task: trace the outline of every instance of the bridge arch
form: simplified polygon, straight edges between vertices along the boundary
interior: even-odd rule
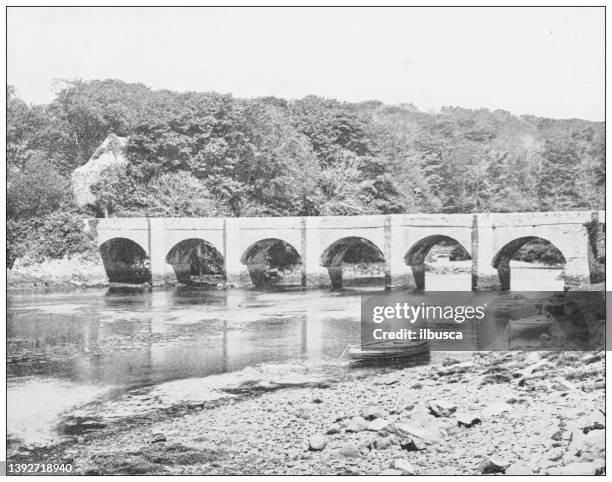
[[[166,263],[171,264],[179,282],[185,284],[198,284],[202,283],[215,284],[225,279],[223,255],[209,242],[200,238],[191,238],[180,241],[171,248],[166,257]]]
[[[117,237],[108,239],[100,245],[100,252],[104,267],[110,282],[126,283],[133,284],[140,284],[151,281],[150,259],[145,250],[141,245],[130,239],[121,237]]]
[[[404,257],[405,263],[411,267],[417,289],[425,289],[425,273],[426,269],[425,264],[427,256],[435,245],[444,245],[449,248],[445,254],[451,260],[453,251],[463,259],[472,259],[468,251],[464,245],[454,238],[446,235],[430,235],[418,241],[412,245]]]
[[[527,245],[531,243],[538,245],[547,245],[549,249],[548,256],[552,259],[559,259],[565,266],[566,259],[562,252],[549,240],[538,236],[524,236],[513,240],[505,244],[495,255],[492,261],[492,265],[498,272],[501,290],[507,291],[511,289],[511,269],[510,262],[515,259],[520,250]],[[534,260],[537,256],[533,256]]]
[[[387,275],[384,270],[385,258],[383,252],[376,244],[364,237],[350,236],[339,239],[334,242],[323,251],[320,260],[321,266],[327,267],[333,289],[340,289],[343,285],[343,264],[357,265],[359,270],[360,265],[368,265],[373,266],[376,272],[373,277],[380,278],[387,284]]]
[[[249,246],[245,251],[241,257],[241,263],[246,265],[252,282],[257,287],[279,284],[290,285],[296,284],[300,285],[304,285],[304,277],[302,273],[303,260],[297,250],[288,242],[282,239],[276,238],[266,238],[257,241]]]

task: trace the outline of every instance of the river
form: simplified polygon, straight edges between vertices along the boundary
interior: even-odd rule
[[[186,287],[161,287],[150,290],[105,288],[53,293],[8,294],[7,397],[9,445],[16,446],[23,444],[44,445],[60,441],[62,437],[114,423],[151,411],[216,400],[228,396],[228,389],[253,384],[310,382],[314,380],[339,379],[363,374],[338,361],[347,344],[360,341],[360,296],[380,289],[348,288],[338,292],[327,290],[300,290],[264,291],[253,289],[206,290]],[[515,270],[512,282],[521,283],[524,290],[560,289],[559,269]],[[427,288],[438,290],[469,290],[470,278],[468,273],[437,275],[428,272]]]

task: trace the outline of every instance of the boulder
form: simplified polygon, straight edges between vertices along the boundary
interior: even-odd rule
[[[94,153],[88,162],[74,170],[71,179],[71,186],[75,200],[78,206],[82,208],[91,205],[95,205],[97,200],[91,190],[91,186],[102,180],[103,176],[110,172],[120,173],[125,171],[127,163],[125,152],[128,141],[128,137],[120,137],[111,133]]]

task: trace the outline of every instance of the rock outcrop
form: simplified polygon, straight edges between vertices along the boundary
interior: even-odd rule
[[[119,170],[124,169],[127,163],[125,155],[125,151],[128,141],[128,137],[120,137],[111,133],[94,153],[88,162],[74,170],[71,180],[71,185],[76,202],[81,208],[90,205],[95,205],[97,200],[91,190],[91,186],[100,181],[103,172],[115,168]]]

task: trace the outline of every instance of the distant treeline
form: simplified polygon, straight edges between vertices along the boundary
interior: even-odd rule
[[[376,101],[349,103],[312,96],[292,101],[276,98],[241,99],[215,93],[155,91],[143,85],[109,80],[66,82],[49,105],[27,105],[10,86],[8,94],[7,153],[9,244],[9,261],[31,249],[33,233],[45,233],[45,239],[56,236],[56,223],[65,224],[76,216],[216,216],[342,215],[417,212],[452,213],[602,209],[604,204],[605,154],[604,124],[580,120],[557,120],[526,116],[518,117],[505,111],[473,110],[449,107],[437,113],[422,113],[411,105],[388,106]],[[85,164],[110,133],[130,138],[126,149],[127,169],[107,171],[93,187],[97,202],[86,208],[77,208],[70,189],[70,177],[75,168]],[[80,241],[55,243],[63,250],[78,250]]]

